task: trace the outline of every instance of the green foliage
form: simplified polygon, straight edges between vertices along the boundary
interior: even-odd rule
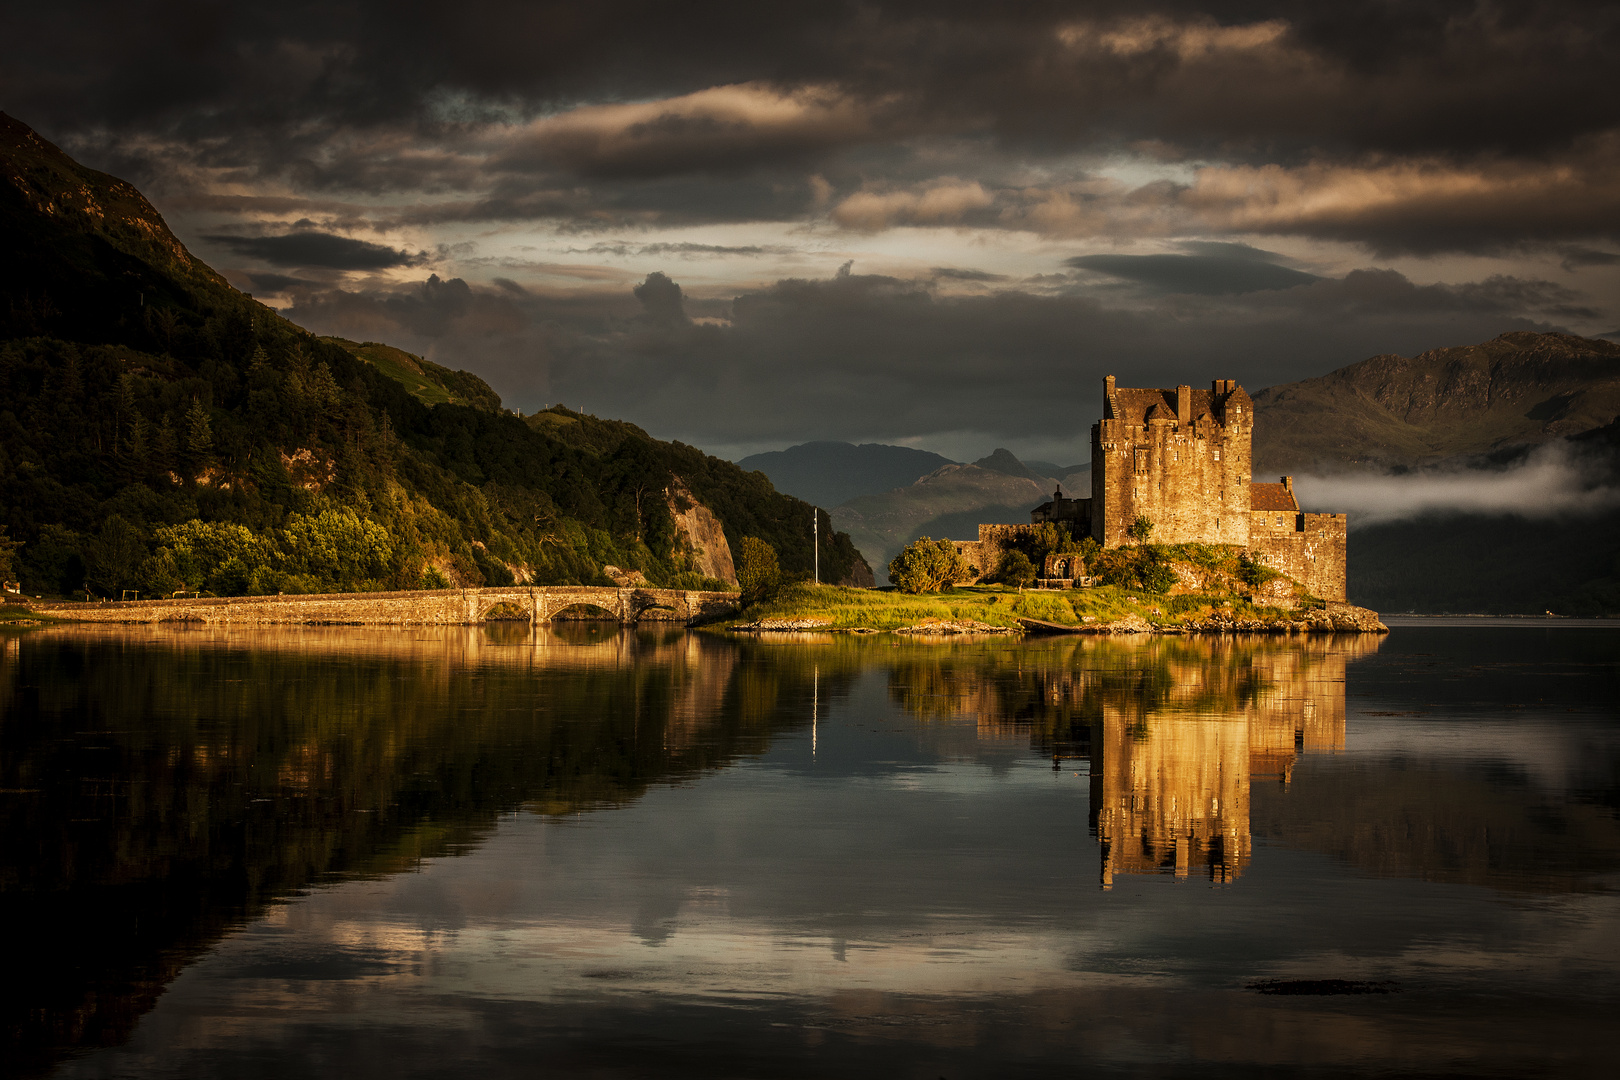
[[[125,589],[139,589],[140,583],[137,572],[147,552],[140,530],[118,514],[112,514],[106,519],[97,535],[86,543],[84,554],[86,584],[116,597]]]
[[[948,539],[935,541],[928,537],[921,537],[907,546],[890,564],[888,577],[890,582],[906,593],[914,594],[943,591],[965,577],[967,568],[956,545]]]
[[[1249,552],[1245,551],[1238,556],[1237,575],[1245,583],[1251,587],[1258,588],[1285,575],[1262,563]]]
[[[1163,545],[1142,545],[1101,550],[1092,562],[1092,571],[1102,584],[1133,588],[1154,593],[1167,593],[1177,583],[1177,577],[1171,565],[1170,555]]]
[[[19,561],[16,555],[17,549],[21,547],[21,543],[8,538],[6,527],[0,524],[0,580],[7,581],[17,581],[19,569]]]
[[[782,576],[776,551],[771,545],[756,537],[749,536],[742,539],[738,577],[744,605],[754,604],[771,599],[776,595],[782,585]]]
[[[1127,535],[1139,544],[1144,544],[1150,541],[1154,526],[1150,519],[1143,515],[1138,515],[1127,531]]]
[[[1033,584],[1038,576],[1035,566],[1022,551],[1013,549],[1007,551],[1002,557],[995,573],[994,580],[1000,583],[1019,588],[1027,587]]]

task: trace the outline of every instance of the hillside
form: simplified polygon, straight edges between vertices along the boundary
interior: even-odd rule
[[[1512,332],[1480,345],[1433,349],[1411,358],[1394,355],[1375,356],[1314,379],[1267,388],[1255,393],[1254,473],[1260,476],[1344,467],[1413,466],[1446,458],[1538,443],[1600,427],[1620,414],[1620,343],[1556,333]]]
[[[978,523],[1028,522],[1030,510],[1051,498],[1054,487],[1061,481],[1067,491],[1089,490],[1089,475],[1083,471],[1061,478],[1039,477],[1007,450],[1000,449],[972,465],[947,465],[909,485],[880,494],[861,496],[835,508],[830,515],[835,526],[848,533],[880,580],[885,580],[887,563],[909,542],[922,534],[935,538],[976,539]]]
[[[764,472],[777,489],[822,507],[833,507],[859,496],[879,493],[909,485],[953,461],[938,454],[907,447],[878,444],[852,444],[844,442],[818,441],[746,457],[737,463],[744,469]]]
[[[84,168],[20,123],[0,114],[0,354],[0,575],[35,593],[288,592],[514,582],[608,584],[604,565],[642,571],[655,584],[697,587],[718,563],[709,548],[755,534],[775,546],[788,575],[811,572],[810,505],[775,491],[763,477],[628,426],[576,415],[572,423],[594,433],[584,441],[505,411],[483,381],[382,345],[317,338],[231,286],[188,252],[138,190],[116,178]],[[847,536],[823,537],[823,578],[859,580],[865,569]]]

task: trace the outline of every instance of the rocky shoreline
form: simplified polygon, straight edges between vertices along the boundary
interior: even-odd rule
[[[1216,615],[1205,619],[1171,624],[1157,624],[1135,615],[1109,622],[1068,625],[1020,617],[1018,627],[1001,626],[970,620],[928,620],[887,632],[915,636],[1058,634],[1154,634],[1177,635],[1254,633],[1262,634],[1389,633],[1389,628],[1380,620],[1377,612],[1351,604],[1331,603],[1326,607],[1299,612],[1296,618],[1267,621]],[[812,617],[773,617],[732,625],[729,630],[739,633],[831,633],[872,634],[884,632],[866,627],[831,627],[832,619]]]

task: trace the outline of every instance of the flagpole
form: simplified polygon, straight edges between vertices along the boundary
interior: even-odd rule
[[[813,535],[815,584],[819,585],[819,510],[813,506]]]

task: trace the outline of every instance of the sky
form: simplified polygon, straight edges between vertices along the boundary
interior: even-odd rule
[[[9,6],[0,54],[0,106],[87,164],[137,183],[188,247],[236,284],[315,332],[390,343],[483,376],[515,410],[561,403],[732,457],[818,439],[907,444],[969,461],[1003,445],[1026,458],[1082,462],[1106,373],[1137,386],[1236,378],[1251,390],[1324,373],[1368,356],[1476,343],[1512,329],[1620,333],[1620,5],[1449,0],[1345,0],[1335,3],[795,3],[513,2],[65,3]]]

